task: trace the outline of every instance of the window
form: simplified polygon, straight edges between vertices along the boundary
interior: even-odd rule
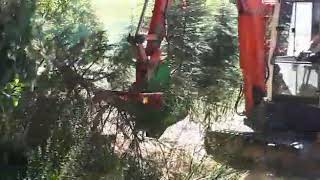
[[[290,26],[289,39],[288,50],[287,55],[290,56],[298,56],[301,51],[307,51],[309,48],[311,39],[312,29],[312,11],[313,7],[312,2],[293,2],[293,7]]]
[[[281,8],[279,16],[278,32],[277,47],[275,54],[277,56],[298,56],[301,51],[305,51],[309,50],[313,38],[317,36],[320,32],[320,1],[301,1],[295,2],[291,0],[282,0],[281,3]]]
[[[283,61],[283,60],[280,56],[274,65],[273,86],[273,95],[287,95],[307,97],[318,97],[318,91],[320,87],[319,84],[319,75],[320,69],[318,64],[312,64],[308,62],[287,61]]]

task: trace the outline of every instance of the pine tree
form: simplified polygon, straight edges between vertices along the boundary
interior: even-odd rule
[[[233,6],[229,3],[220,3],[219,7],[210,21],[212,24],[208,31],[206,35],[206,42],[208,43],[209,49],[201,54],[201,70],[202,72],[198,81],[197,82],[201,92],[209,96],[209,99],[214,102],[218,102],[222,101],[229,96],[232,91],[227,91],[233,88],[237,88],[240,83],[239,81],[238,60],[237,37],[237,28],[236,13],[235,6]]]

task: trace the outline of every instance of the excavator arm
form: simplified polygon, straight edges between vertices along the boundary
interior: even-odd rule
[[[157,68],[162,64],[161,53],[161,44],[163,40],[166,35],[166,17],[167,11],[170,5],[170,0],[155,0],[150,23],[146,33],[141,30],[144,24],[144,20],[145,12],[147,8],[148,4],[148,0],[145,0],[144,6],[141,15],[138,25],[137,29],[134,35],[129,35],[127,39],[130,44],[132,45],[135,57],[136,71],[135,81],[132,85],[128,92],[113,92],[119,95],[120,99],[127,101],[132,101],[143,104],[152,108],[160,109],[163,104],[162,92],[152,91],[149,90],[148,87],[150,81],[155,75]],[[169,76],[169,71],[166,75]]]
[[[260,104],[263,99],[266,95],[266,75],[269,74],[267,66],[268,66],[268,44],[269,40],[267,34],[268,23],[272,17],[274,8],[276,1],[272,0],[267,1],[259,0],[238,0],[237,5],[239,14],[238,19],[239,44],[240,56],[240,65],[243,74],[244,88],[246,111],[246,115],[248,115],[254,106]]]
[[[245,124],[252,128],[255,132],[215,131],[207,131],[205,138],[206,151],[213,156],[215,160],[228,164],[235,168],[250,170],[258,168],[276,175],[293,176],[313,179],[319,176],[320,160],[319,155],[320,123],[319,119],[320,113],[320,61],[319,50],[314,50],[319,44],[316,40],[319,35],[320,13],[320,3],[315,0],[236,0],[239,13],[238,19],[240,64],[243,76],[245,104]]]

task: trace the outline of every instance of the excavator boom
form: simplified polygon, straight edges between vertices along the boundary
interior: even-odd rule
[[[266,35],[268,28],[268,23],[272,17],[273,13],[274,6],[276,2],[271,1],[265,2],[261,0],[238,0],[237,5],[239,14],[238,19],[239,44],[240,56],[240,64],[243,74],[244,88],[245,96],[246,112],[247,114],[251,111],[253,107],[261,102],[263,98],[266,94],[266,86],[265,84],[267,71],[266,67],[267,63],[268,42],[268,38]]]
[[[320,120],[320,42],[320,2],[313,0],[238,0],[237,5],[239,13],[238,20],[240,64],[243,75],[243,88],[245,100],[245,124],[252,128],[254,132],[208,131],[205,137],[205,146],[208,153],[212,155],[218,161],[226,163],[236,168],[249,169],[261,168],[272,173],[288,176],[301,176],[309,178],[319,177],[320,159],[319,153],[320,143]]]

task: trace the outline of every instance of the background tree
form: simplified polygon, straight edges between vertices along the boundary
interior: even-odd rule
[[[186,103],[199,113],[203,114],[219,116],[218,114],[232,110],[235,97],[235,91],[240,85],[240,78],[238,63],[236,8],[232,3],[213,1],[209,4],[208,1],[190,1],[187,1],[187,8],[183,11],[178,3],[173,5],[172,9],[168,15],[168,55],[167,57],[171,63],[172,71],[172,92],[183,99],[187,100]],[[204,108],[199,112],[199,104]]]
[[[31,33],[31,18],[34,12],[35,8],[35,1],[31,0],[24,1],[14,0],[5,0],[0,2],[1,8],[0,18],[1,16],[0,25],[1,40],[0,49],[0,56],[1,60],[0,65],[0,109],[0,113],[2,114],[6,111],[11,111],[13,107],[17,105],[21,90],[21,81],[28,83],[35,77],[34,70],[35,66],[34,62],[27,58],[27,52],[25,49],[30,41]]]

